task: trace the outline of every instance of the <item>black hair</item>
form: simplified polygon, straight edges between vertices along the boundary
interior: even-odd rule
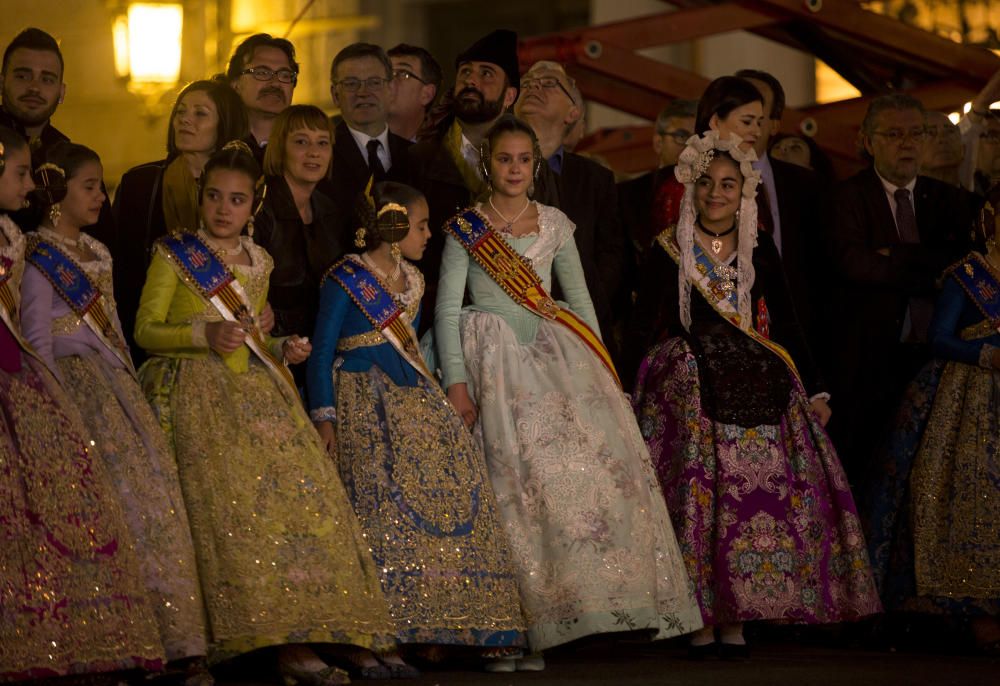
[[[249,178],[254,189],[253,209],[257,210],[263,189],[262,185],[263,179],[260,167],[253,156],[248,146],[242,141],[231,141],[210,156],[199,178],[199,204],[202,203],[205,188],[208,178],[212,172],[219,170],[235,171],[243,173]]]
[[[859,151],[861,158],[868,162],[873,162],[874,158],[867,150],[864,143],[864,138],[870,138],[874,132],[876,118],[883,112],[893,110],[898,111],[913,110],[918,112],[925,118],[926,112],[921,101],[910,95],[903,93],[891,93],[877,97],[870,101],[861,125],[860,131],[862,138],[859,142]]]
[[[12,53],[18,49],[27,49],[52,52],[57,55],[60,65],[60,81],[65,68],[63,55],[55,38],[41,29],[31,27],[23,30],[8,44],[4,51],[0,71],[5,73]]]
[[[28,144],[24,137],[6,126],[0,125],[0,176],[2,176],[6,167],[6,161],[11,153],[18,150],[26,149]]]
[[[236,47],[229,61],[226,73],[226,79],[232,83],[241,77],[243,71],[248,65],[257,49],[263,47],[272,47],[281,50],[288,59],[290,67],[297,75],[299,71],[299,65],[295,59],[295,50],[293,44],[285,38],[274,37],[266,33],[258,33],[248,37]]]
[[[357,213],[360,226],[364,228],[365,249],[370,250],[378,248],[384,240],[381,234],[379,223],[403,222],[403,218],[400,213],[393,212],[385,214],[381,220],[377,215],[379,210],[389,203],[396,203],[408,209],[417,201],[425,200],[424,194],[412,186],[392,181],[383,181],[373,185],[371,191],[374,206],[369,203],[363,192],[359,197],[357,203]],[[399,238],[405,237],[405,233]]]
[[[709,122],[713,116],[717,116],[721,119],[725,119],[733,110],[753,102],[763,102],[763,97],[757,88],[743,78],[732,76],[723,76],[712,81],[701,96],[697,111],[695,128],[698,135],[702,135],[710,129]]]
[[[386,75],[386,79],[391,79],[393,70],[391,62],[385,51],[380,46],[370,43],[358,42],[349,45],[342,49],[334,58],[331,64],[330,76],[331,81],[335,81],[335,75],[338,67],[344,62],[353,59],[358,59],[368,57],[373,58],[381,62],[385,69]]]
[[[420,77],[429,84],[435,86],[437,93],[440,94],[443,78],[443,74],[441,66],[429,51],[422,47],[401,43],[386,51],[389,58],[410,56],[417,57],[420,62]],[[428,110],[433,103],[428,104]]]
[[[61,140],[46,151],[44,164],[35,170],[34,177],[36,189],[31,193],[41,206],[47,207],[60,202],[65,198],[68,190],[68,181],[73,178],[84,164],[91,162],[101,163],[99,155],[93,150],[83,145]],[[45,169],[46,164],[54,165],[62,170],[61,174],[53,170]]]
[[[175,157],[179,152],[176,146],[173,122],[178,108],[183,98],[189,93],[195,91],[204,91],[215,104],[219,120],[216,133],[216,151],[229,141],[245,138],[249,132],[249,124],[247,112],[240,97],[227,83],[213,80],[199,80],[188,84],[179,94],[174,104],[168,119],[167,146],[168,157]]]
[[[488,178],[490,173],[490,160],[492,156],[492,151],[498,138],[504,134],[519,133],[527,135],[532,142],[533,154],[533,163],[532,176],[535,177],[544,161],[537,137],[532,127],[514,115],[506,114],[501,116],[487,132],[481,145],[481,164],[484,178]]]
[[[774,120],[781,119],[785,108],[786,100],[783,88],[779,80],[771,74],[762,70],[752,69],[743,69],[736,72],[735,76],[745,79],[750,79],[762,82],[768,86],[772,93],[772,103],[770,112],[766,113],[768,118]]]

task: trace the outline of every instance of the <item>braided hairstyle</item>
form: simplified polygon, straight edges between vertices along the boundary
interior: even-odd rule
[[[206,181],[212,172],[218,170],[226,170],[244,173],[251,181],[254,187],[254,194],[251,217],[255,216],[261,209],[267,190],[261,170],[248,145],[241,140],[235,140],[227,143],[219,150],[211,155],[205,165],[202,173],[198,180],[199,197],[199,205],[203,202]]]
[[[498,119],[486,134],[480,146],[480,170],[485,180],[489,183],[491,174],[490,166],[492,154],[492,150],[495,146],[497,141],[502,135],[510,133],[520,133],[528,136],[532,143],[533,161],[532,178],[536,180],[544,160],[536,134],[528,124],[513,115],[505,114]]]
[[[89,162],[101,163],[97,153],[84,145],[64,141],[60,141],[47,151],[44,163],[35,170],[33,176],[36,187],[31,195],[36,204],[46,210],[65,199],[68,189],[67,183],[79,170],[83,165]]]
[[[384,181],[372,185],[370,197],[365,191],[359,195],[356,205],[358,228],[356,234],[356,240],[365,242],[359,248],[374,250],[384,242],[397,243],[405,238],[409,230],[409,219],[406,211],[416,202],[424,199],[424,195],[413,187],[398,182]]]

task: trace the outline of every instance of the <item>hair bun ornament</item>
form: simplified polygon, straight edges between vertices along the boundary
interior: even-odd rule
[[[52,163],[44,163],[37,168],[32,175],[36,187],[32,192],[33,197],[38,200],[40,204],[50,206],[60,202],[65,198],[68,190],[65,171],[57,165]]]
[[[376,218],[378,234],[383,241],[389,243],[397,243],[405,238],[410,228],[407,208],[395,202],[388,202],[377,211]]]
[[[244,152],[252,157],[253,155],[252,151],[247,143],[243,140],[235,139],[237,140],[232,140],[224,144],[221,149],[223,151],[237,151]]]

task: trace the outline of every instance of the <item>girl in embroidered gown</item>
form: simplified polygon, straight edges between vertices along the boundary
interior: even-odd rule
[[[260,171],[245,145],[237,142],[214,154],[206,164],[200,193],[203,228],[163,238],[156,245],[137,315],[136,339],[152,356],[139,371],[143,386],[173,444],[191,524],[209,623],[210,659],[219,660],[267,646],[279,646],[279,666],[286,676],[317,686],[346,682],[346,674],[326,665],[305,643],[340,643],[371,647],[390,632],[386,606],[366,543],[339,478],[309,420],[281,357],[291,363],[304,362],[311,348],[306,338],[273,339],[260,333],[256,319],[265,303],[271,258],[241,231],[252,230],[252,207]]]
[[[517,585],[482,455],[424,362],[414,340],[424,283],[421,273],[406,260],[419,260],[430,235],[427,203],[420,193],[405,185],[385,181],[372,188],[373,206],[363,199],[362,224],[357,242],[369,249],[360,255],[350,255],[333,266],[324,278],[308,379],[312,418],[336,461],[372,549],[399,642],[484,646],[500,649],[521,644],[523,627]],[[398,322],[388,326],[389,341],[362,308],[375,287],[385,298],[372,301],[399,312]],[[413,342],[412,348],[395,346]]]
[[[973,252],[946,272],[929,331],[929,339],[936,357],[910,385],[892,430],[881,478],[874,484],[869,515],[869,546],[886,609],[969,618],[974,639],[981,652],[1000,654],[1000,500],[997,496],[1000,482],[1000,282],[1000,187],[994,187],[981,214],[977,234],[987,249]]]
[[[189,526],[172,451],[138,383],[118,321],[112,287],[112,261],[106,246],[80,230],[95,222],[104,200],[101,163],[95,152],[83,146],[66,142],[54,145],[36,176],[46,215],[37,233],[29,236],[22,292],[22,324],[25,337],[64,387],[84,417],[125,510],[149,593],[154,600],[160,633],[168,660],[177,661],[206,655],[203,607]],[[80,306],[88,301],[77,294],[91,288],[97,299],[86,312]],[[192,685],[199,671],[206,682],[212,677],[190,664]],[[66,278],[75,278],[80,289],[72,292],[65,285]]]
[[[880,611],[855,505],[836,453],[823,427],[831,412],[794,315],[776,248],[767,233],[757,233],[753,150],[741,151],[738,136],[723,140],[713,130],[701,138],[692,137],[674,172],[686,186],[679,223],[660,234],[643,270],[631,338],[638,351],[648,350],[639,370],[634,402],[677,531],[688,570],[694,582],[706,628],[692,638],[692,656],[703,657],[715,651],[715,628],[720,626],[723,655],[740,658],[748,655],[741,625],[748,620],[773,619],[812,623],[845,621]]]
[[[0,349],[0,681],[19,680],[135,668],[157,668],[164,655],[155,618],[121,507],[100,458],[75,407],[19,333],[20,282],[24,268],[25,238],[5,213],[20,209],[33,185],[28,144],[13,131],[0,126]]]
[[[482,157],[493,189],[488,205],[471,208],[449,222],[436,310],[435,332],[441,367],[449,398],[471,428],[484,452],[503,521],[515,559],[531,649],[537,652],[586,635],[627,630],[649,630],[657,639],[699,629],[700,621],[669,518],[636,423],[600,340],[572,234],[575,226],[558,210],[528,200],[534,170],[543,163],[532,129],[514,118],[504,118],[490,130]],[[515,252],[498,257],[494,250],[475,260],[458,239],[475,228],[499,230],[499,242]],[[572,308],[558,315],[559,307],[540,292],[549,288],[553,270]],[[540,309],[530,311],[512,298],[519,291],[527,292]],[[503,287],[484,270],[484,263],[501,263]],[[521,668],[542,668],[540,654],[521,663]],[[533,270],[541,281],[525,291],[525,275]],[[516,276],[511,271],[522,258],[527,270]],[[573,330],[549,317],[560,316],[572,321]],[[461,310],[466,289],[472,305]]]

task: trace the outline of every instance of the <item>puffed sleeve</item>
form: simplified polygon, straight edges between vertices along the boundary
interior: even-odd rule
[[[587,286],[577,247],[571,229],[569,235],[556,254],[553,261],[553,269],[555,276],[572,311],[583,319],[594,332],[600,337],[601,333],[596,314]]]
[[[434,316],[434,331],[445,390],[454,384],[467,382],[466,371],[459,327],[459,321],[469,268],[469,257],[467,252],[452,235],[447,234],[442,258]]]
[[[336,391],[333,384],[332,371],[337,345],[348,308],[354,306],[341,286],[328,277],[320,288],[320,303],[312,343],[313,348],[307,366],[307,387],[311,418],[315,421],[335,421]]]
[[[138,344],[151,354],[169,354],[181,357],[189,356],[194,357],[205,353],[208,346],[204,338],[203,326],[197,328],[189,322],[181,323],[167,323],[167,316],[178,287],[182,287],[180,280],[167,258],[162,255],[159,246],[153,255],[141,295],[139,308],[137,312],[134,338]]]
[[[960,317],[965,306],[968,296],[952,276],[947,276],[941,292],[936,302],[934,313],[929,329],[928,336],[935,356],[979,367],[981,352],[986,344],[982,341],[964,341],[957,335]]]
[[[53,287],[43,274],[32,264],[26,264],[21,287],[22,298],[20,319],[22,334],[57,379],[62,383],[64,380],[55,361],[52,330],[52,316],[53,299],[56,295]]]

